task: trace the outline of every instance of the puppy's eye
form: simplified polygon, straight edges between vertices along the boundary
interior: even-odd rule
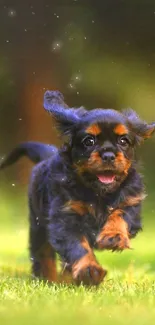
[[[127,147],[129,145],[129,141],[127,137],[126,136],[122,136],[121,138],[120,136],[118,143],[119,141],[119,144],[123,147]]]
[[[84,146],[89,147],[93,146],[95,143],[95,138],[91,136],[87,136],[82,142]]]

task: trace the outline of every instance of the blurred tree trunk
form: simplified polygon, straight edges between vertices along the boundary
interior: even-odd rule
[[[23,119],[20,121],[22,126],[24,127],[20,127],[21,136],[19,133],[19,142],[24,141],[38,141],[53,144],[59,146],[61,142],[56,131],[53,121],[51,116],[47,114],[43,107],[43,99],[44,93],[47,88],[51,89],[55,89],[54,82],[53,85],[49,84],[46,80],[46,76],[42,75],[43,76],[39,76],[39,81],[35,77],[32,81],[32,77],[28,78],[22,91],[21,100],[21,112],[22,116],[19,118]],[[32,167],[32,163],[25,158],[19,162],[20,166],[18,169],[18,173],[17,177],[18,177],[20,183],[24,184],[28,184],[28,176]]]

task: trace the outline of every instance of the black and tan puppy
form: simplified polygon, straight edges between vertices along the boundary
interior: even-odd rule
[[[34,274],[50,281],[57,281],[56,260],[55,260],[57,252],[66,266],[64,273],[70,273],[74,281],[78,284],[82,282],[87,285],[99,285],[107,273],[98,262],[92,249],[100,249],[123,250],[130,247],[130,238],[134,237],[141,228],[141,201],[145,198],[142,179],[136,170],[135,151],[136,146],[152,135],[155,130],[155,123],[149,124],[141,120],[133,110],[126,110],[121,113],[111,109],[95,109],[88,111],[82,108],[78,109],[70,109],[64,104],[62,95],[55,91],[46,91],[44,98],[44,108],[52,114],[59,129],[63,134],[68,136],[68,142],[60,149],[53,149],[40,155],[37,161],[45,159],[33,168],[29,189],[30,233],[30,251]],[[26,155],[36,162],[33,156],[45,149],[45,145],[41,145],[34,150],[26,151]],[[10,163],[13,155],[3,161],[3,167]],[[12,162],[19,158],[16,148],[16,156]],[[29,143],[28,147],[34,148],[33,143]],[[47,152],[51,157],[46,156]]]

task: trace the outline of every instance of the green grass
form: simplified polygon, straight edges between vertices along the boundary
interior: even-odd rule
[[[62,285],[51,285],[32,279],[30,275],[30,265],[28,255],[28,223],[25,218],[20,218],[20,212],[27,213],[23,206],[16,205],[11,202],[8,206],[4,204],[0,207],[1,216],[3,216],[0,231],[0,324],[39,324],[81,324],[134,324],[138,325],[149,324],[154,324],[155,320],[155,230],[154,211],[146,205],[145,214],[144,231],[137,238],[132,241],[132,245],[133,249],[122,253],[101,252],[96,254],[100,262],[108,271],[108,275],[104,283],[98,288],[85,289],[82,285],[78,288],[72,285],[68,286]],[[148,215],[153,217],[150,222],[151,226],[146,222]],[[12,215],[12,222],[9,222],[9,215]]]

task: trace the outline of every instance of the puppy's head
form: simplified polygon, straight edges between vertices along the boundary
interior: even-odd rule
[[[65,103],[64,105],[63,97],[60,92],[46,91],[44,99],[44,107],[55,117],[57,125],[63,134],[68,134],[70,139],[69,144],[69,149],[73,167],[86,184],[105,192],[112,192],[117,189],[127,176],[134,162],[134,150],[136,145],[151,136],[155,130],[155,123],[148,124],[140,119],[134,111],[130,109],[120,112],[110,109],[95,109],[88,111],[83,108],[75,109],[71,108],[69,109]]]

